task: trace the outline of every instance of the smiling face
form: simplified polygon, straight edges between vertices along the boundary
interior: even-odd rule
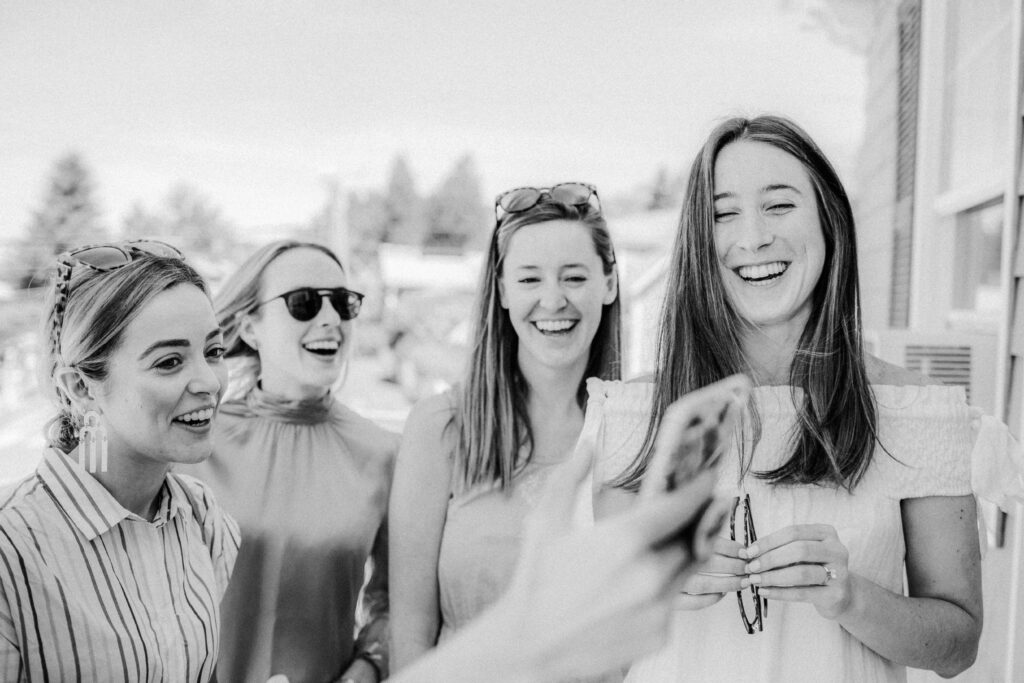
[[[783,326],[799,336],[811,313],[812,295],[823,270],[826,250],[814,188],[806,169],[795,157],[768,143],[740,140],[726,145],[718,154],[714,170],[715,243],[722,278],[731,303],[743,319],[760,328]]]
[[[347,286],[347,280],[340,266],[325,253],[316,249],[303,247],[288,250],[277,257],[266,268],[261,278],[259,300],[267,302],[247,317],[242,327],[242,338],[259,353],[261,386],[264,390],[291,399],[304,399],[322,396],[337,381],[344,366],[346,345],[352,331],[352,321],[343,321],[326,298],[321,299],[319,311],[313,319],[303,322],[292,317],[281,294],[304,287],[323,289]]]
[[[228,370],[221,356],[225,350],[209,297],[192,284],[178,284],[153,297],[127,326],[120,344],[110,357],[108,377],[92,389],[95,406],[107,431],[109,457],[123,469],[165,469],[169,463],[196,463],[208,457],[212,449],[211,422],[227,382]]]
[[[605,275],[602,261],[597,252],[589,229],[578,221],[553,220],[520,227],[509,239],[499,280],[500,299],[518,336],[518,359],[521,369],[534,364],[555,369],[586,369],[590,347],[601,320],[603,306],[612,303],[618,294],[615,275]]]

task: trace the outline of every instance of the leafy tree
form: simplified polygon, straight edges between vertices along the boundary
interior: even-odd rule
[[[468,246],[479,244],[486,235],[490,219],[487,207],[483,200],[478,174],[472,156],[467,154],[459,159],[448,176],[429,200],[426,211],[427,231],[425,246],[442,249],[461,250]]]
[[[28,234],[17,246],[20,275],[16,284],[21,287],[33,287],[43,285],[51,268],[54,256],[74,246],[104,241],[108,233],[99,220],[99,212],[93,197],[94,185],[91,174],[78,153],[69,153],[56,161],[40,208],[34,212],[28,228]]]

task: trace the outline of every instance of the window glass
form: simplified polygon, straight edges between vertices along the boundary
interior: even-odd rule
[[[1002,297],[1000,272],[1003,208],[1001,198],[957,214],[955,227],[956,253],[954,288],[954,309],[971,310],[981,313],[996,313],[1002,309]]]

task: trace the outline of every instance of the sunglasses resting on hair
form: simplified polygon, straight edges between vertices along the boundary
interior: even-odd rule
[[[570,206],[581,206],[589,203],[592,196],[596,199],[600,210],[600,200],[596,189],[593,185],[577,182],[567,182],[554,185],[546,188],[522,187],[511,189],[498,195],[495,200],[495,209],[496,219],[499,219],[498,208],[502,209],[506,214],[523,212],[532,208],[538,204],[543,196],[547,195],[552,201]]]
[[[364,295],[343,287],[331,288],[319,288],[305,287],[289,291],[257,304],[256,309],[278,298],[283,298],[289,313],[296,321],[305,322],[311,320],[317,316],[321,310],[323,298],[328,298],[341,319],[348,322],[358,316]]]

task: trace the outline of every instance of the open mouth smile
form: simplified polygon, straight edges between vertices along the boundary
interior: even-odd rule
[[[305,350],[316,355],[324,357],[333,357],[339,352],[341,345],[338,340],[317,340],[302,345]]]
[[[202,429],[207,427],[211,424],[215,411],[214,407],[207,407],[180,415],[172,419],[172,422],[191,428]]]
[[[734,269],[737,275],[748,284],[755,286],[767,286],[782,276],[788,269],[790,263],[783,261],[772,262],[754,265],[741,266]]]
[[[531,321],[535,328],[544,335],[555,336],[569,334],[577,325],[580,320],[572,320],[563,319],[559,320],[537,320]]]

